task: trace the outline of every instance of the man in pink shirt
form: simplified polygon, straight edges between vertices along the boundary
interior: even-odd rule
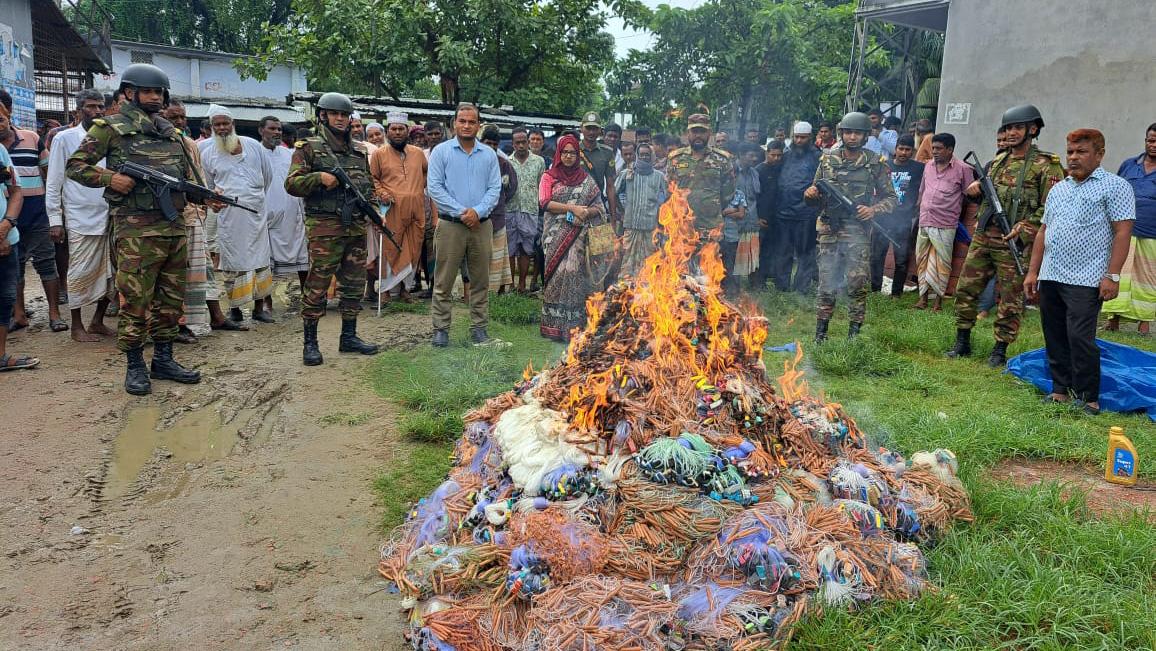
[[[916,246],[916,256],[920,297],[915,306],[918,310],[926,308],[929,298],[934,294],[933,311],[939,311],[950,279],[953,245],[965,198],[964,190],[973,180],[973,170],[962,161],[954,157],[955,137],[948,133],[940,133],[933,136],[931,146],[932,160],[926,163],[920,191],[919,228]]]

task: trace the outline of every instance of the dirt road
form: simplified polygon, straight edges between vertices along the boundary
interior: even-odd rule
[[[31,329],[10,337],[10,350],[41,356],[40,369],[0,375],[0,609],[0,649],[402,649],[398,604],[376,572],[381,511],[370,488],[374,476],[388,461],[394,440],[390,408],[362,379],[369,359],[336,353],[339,318],[332,311],[320,326],[325,366],[308,370],[300,364],[300,319],[278,315],[280,322],[244,333],[218,333],[193,346],[177,346],[178,359],[200,369],[205,379],[195,387],[157,381],[152,397],[134,398],[122,392],[123,365],[113,341],[82,345],[44,328],[46,311],[40,298]],[[414,346],[429,336],[428,316],[402,314],[362,320],[362,334],[388,346]]]

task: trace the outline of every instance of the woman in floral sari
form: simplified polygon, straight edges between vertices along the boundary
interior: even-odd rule
[[[572,329],[585,325],[587,297],[603,289],[614,250],[613,228],[605,217],[600,190],[579,162],[579,142],[574,135],[566,135],[558,141],[552,165],[540,181],[539,200],[543,211],[543,247],[545,255],[543,302],[540,331],[544,337],[560,341],[568,340]]]

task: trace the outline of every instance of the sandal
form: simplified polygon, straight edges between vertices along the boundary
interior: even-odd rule
[[[8,330],[9,334],[25,329],[29,326],[29,323],[25,323],[21,324],[13,322],[13,323]]]
[[[4,354],[0,356],[0,372],[24,369],[30,369],[36,367],[39,363],[39,359],[25,355]]]
[[[63,332],[69,330],[69,325],[64,321],[60,319],[54,319],[49,321],[49,325],[52,332]]]

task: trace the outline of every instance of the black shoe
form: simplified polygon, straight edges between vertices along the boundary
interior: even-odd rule
[[[828,336],[829,319],[817,319],[815,337],[815,343],[822,343],[826,341]]]
[[[267,324],[275,323],[275,320],[268,311],[264,310],[252,312],[252,319],[255,321]]]
[[[365,342],[357,336],[356,329],[357,319],[343,319],[339,345],[339,352],[351,352],[366,355],[376,355],[379,351],[379,346]]]
[[[848,335],[848,339],[853,339],[859,335],[862,325],[861,323],[851,322],[849,325]]]
[[[125,351],[127,364],[124,388],[127,393],[139,396],[151,394],[151,384],[144,360],[142,347],[138,347]]]
[[[304,334],[303,363],[307,366],[316,366],[323,364],[323,356],[319,349],[317,339],[317,332],[318,320],[304,320]]]
[[[150,375],[153,379],[170,380],[185,384],[195,384],[200,382],[201,376],[198,371],[185,368],[174,360],[172,354],[172,341],[167,342],[155,342]]]
[[[471,341],[473,346],[478,347],[495,347],[499,348],[511,346],[512,344],[501,339],[489,336],[485,327],[471,328]]]
[[[970,329],[963,329],[959,328],[957,332],[955,344],[946,354],[947,357],[952,358],[968,357],[972,353],[970,338],[971,333]]]
[[[432,344],[433,346],[443,348],[449,346],[449,341],[448,330],[434,330]]]
[[[995,345],[988,359],[988,365],[992,368],[998,368],[1004,366],[1007,360],[1007,351],[1008,345],[1006,342],[996,341]]]
[[[174,339],[174,342],[182,344],[194,344],[198,342],[198,339],[194,333],[185,326],[181,326],[177,335]]]
[[[235,322],[242,323],[245,319],[242,312],[240,308],[231,308],[229,314],[229,319]]]

